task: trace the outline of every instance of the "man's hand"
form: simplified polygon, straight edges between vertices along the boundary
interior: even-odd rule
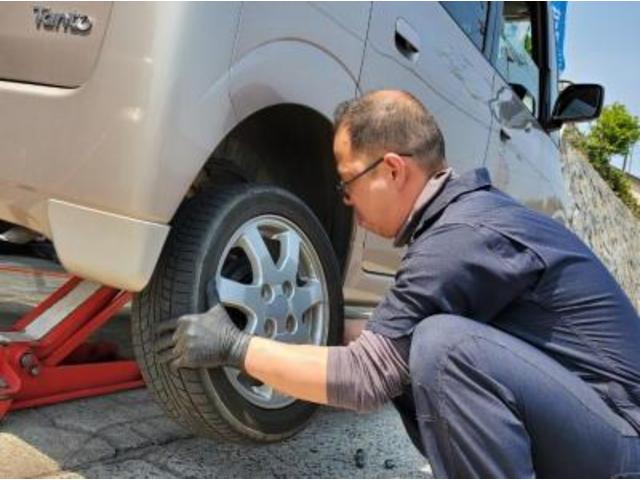
[[[230,366],[244,370],[244,362],[251,336],[239,330],[230,319],[224,307],[217,302],[209,311],[201,314],[191,314],[182,316],[177,319],[168,320],[158,324],[156,350],[160,361],[166,363],[175,371],[179,368],[213,368],[223,366]]]

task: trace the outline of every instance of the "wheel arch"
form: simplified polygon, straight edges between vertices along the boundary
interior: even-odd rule
[[[344,205],[334,186],[338,178],[333,158],[332,147],[333,128],[331,122],[318,112],[306,106],[294,104],[278,104],[269,106],[255,112],[241,122],[227,135],[210,156],[190,190],[190,195],[204,188],[214,188],[218,185],[228,183],[251,183],[276,185],[289,191],[303,200],[318,217],[329,237],[342,269],[346,264],[352,230],[352,211]]]
[[[323,225],[330,238],[342,269],[346,266],[353,227],[351,210],[344,205],[334,186],[338,178],[332,151],[333,128],[331,119],[335,108],[340,102],[353,97],[356,92],[356,80],[345,65],[327,52],[313,45],[301,41],[282,40],[261,45],[236,61],[231,69],[228,80],[230,99],[237,122],[216,147],[208,158],[189,189],[190,194],[201,188],[210,188],[217,182],[243,182],[270,183],[286,189],[297,195],[312,209]],[[288,68],[279,68],[285,58]]]

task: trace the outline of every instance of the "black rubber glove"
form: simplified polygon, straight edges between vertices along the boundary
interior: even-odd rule
[[[156,352],[161,362],[169,363],[170,367],[175,371],[179,368],[213,368],[223,366],[228,366],[243,369],[251,335],[241,331],[235,326],[222,305],[217,303],[206,313],[184,315],[177,319],[159,323],[157,331],[159,337],[156,343]]]

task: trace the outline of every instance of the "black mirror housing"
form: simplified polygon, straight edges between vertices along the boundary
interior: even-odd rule
[[[548,125],[550,129],[555,129],[560,127],[563,123],[570,122],[578,122],[592,120],[599,117],[604,103],[604,89],[601,85],[595,84],[571,84],[564,89],[558,97],[554,106],[551,118]]]

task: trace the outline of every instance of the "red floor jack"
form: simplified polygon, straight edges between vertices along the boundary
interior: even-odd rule
[[[130,293],[78,278],[72,277],[41,303],[21,318],[8,329],[0,330],[0,420],[8,411],[108,393],[143,386],[143,381],[136,361],[118,359],[114,345],[85,343],[89,336],[104,324],[131,299]]]

